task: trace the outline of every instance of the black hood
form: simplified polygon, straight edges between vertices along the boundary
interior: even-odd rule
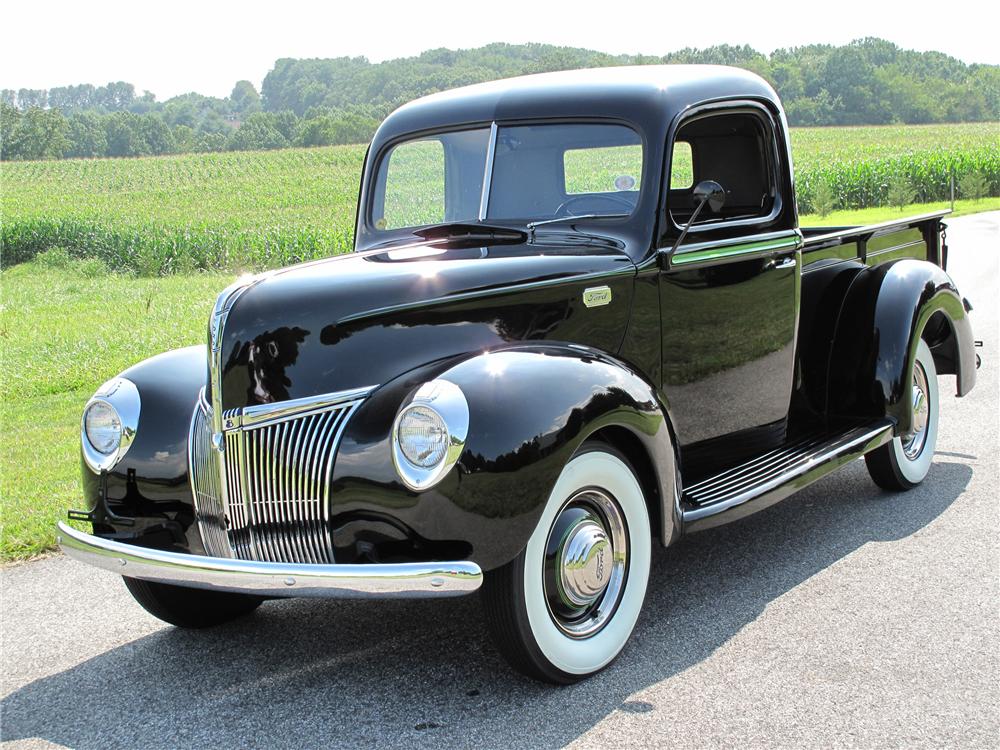
[[[222,406],[227,409],[382,384],[411,369],[438,360],[519,341],[547,339],[584,344],[615,353],[626,329],[635,267],[624,252],[608,246],[577,246],[509,243],[488,247],[458,247],[437,242],[346,255],[296,266],[262,276],[237,299],[225,323],[222,345]],[[607,285],[613,290],[611,304],[587,309],[581,300],[584,288]]]

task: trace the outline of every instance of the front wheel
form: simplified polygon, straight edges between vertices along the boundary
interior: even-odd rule
[[[570,684],[593,674],[608,665],[621,651],[634,629],[645,595],[649,575],[651,548],[650,522],[644,495],[634,472],[622,455],[604,445],[590,444],[565,465],[526,548],[513,561],[487,575],[482,591],[487,621],[500,651],[515,668],[530,677],[558,684]]]
[[[913,411],[912,430],[908,434],[895,437],[888,443],[867,454],[865,458],[870,475],[878,486],[891,491],[903,491],[913,488],[923,480],[929,471],[935,449],[938,429],[939,407],[937,373],[931,352],[927,344],[921,339],[918,345],[912,376],[911,407]]]
[[[236,593],[206,590],[123,577],[125,585],[136,601],[148,612],[159,619],[179,627],[190,628],[204,628],[214,626],[251,613],[264,601],[261,597]]]

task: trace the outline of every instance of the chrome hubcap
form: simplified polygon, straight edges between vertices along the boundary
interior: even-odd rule
[[[585,606],[593,602],[606,588],[611,570],[611,545],[607,535],[600,523],[589,517],[574,526],[559,551],[558,565],[560,573],[563,593],[570,602],[577,606]]]
[[[914,460],[922,453],[926,440],[930,406],[928,398],[929,391],[926,374],[918,361],[913,370],[912,400],[913,430],[901,438],[902,446],[905,456],[910,460]]]
[[[577,638],[585,638],[595,634],[607,623],[617,606],[624,588],[628,551],[627,529],[620,509],[616,501],[600,490],[592,489],[583,491],[572,497],[559,512],[550,530],[547,542],[544,575],[544,588],[549,611],[555,624],[567,635]]]

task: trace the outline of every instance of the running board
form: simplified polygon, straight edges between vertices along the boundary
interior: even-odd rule
[[[685,488],[683,518],[685,531],[699,531],[736,520],[774,504],[857,458],[890,441],[893,436],[893,421],[887,419],[854,428],[836,435],[812,435],[772,451]]]

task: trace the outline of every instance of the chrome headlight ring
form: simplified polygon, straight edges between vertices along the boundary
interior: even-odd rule
[[[83,457],[88,467],[96,473],[112,468],[128,451],[134,439],[138,424],[141,404],[138,390],[134,383],[125,378],[117,377],[109,380],[99,387],[84,408],[81,420],[81,441]],[[101,452],[92,443],[87,431],[87,416],[91,408],[98,404],[109,408],[116,417],[120,428],[120,434],[116,444],[109,452]]]
[[[469,429],[469,409],[467,401],[461,389],[449,381],[440,379],[427,382],[420,386],[409,403],[401,408],[394,421],[392,431],[392,456],[396,472],[406,487],[415,491],[424,491],[438,483],[455,465],[463,452]],[[400,443],[400,424],[410,411],[416,409],[429,411],[440,420],[446,431],[446,446],[442,456],[436,464],[427,467],[418,465],[407,457]]]

